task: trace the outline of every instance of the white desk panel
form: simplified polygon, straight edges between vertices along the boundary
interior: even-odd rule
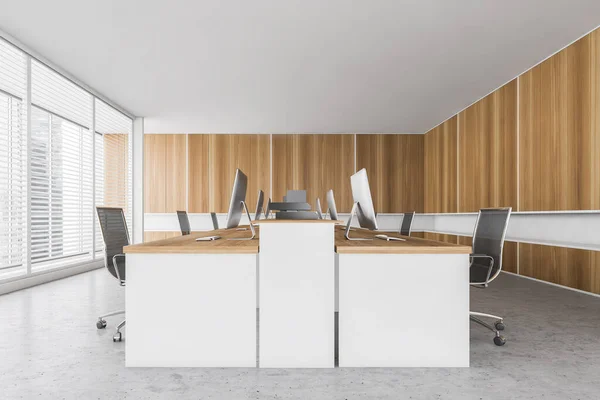
[[[259,366],[270,368],[334,368],[334,225],[330,223],[300,223],[295,221],[290,223],[260,224],[259,283],[260,324],[259,343]]]
[[[126,318],[127,322],[124,337],[126,348],[126,367],[256,367],[256,284],[257,254],[127,254]]]
[[[339,254],[339,367],[469,367],[469,267],[468,254]]]

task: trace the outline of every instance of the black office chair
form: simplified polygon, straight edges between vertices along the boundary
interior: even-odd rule
[[[125,256],[123,253],[123,247],[129,245],[130,241],[125,218],[122,208],[96,207],[99,222],[104,243],[105,262],[105,266],[111,275],[118,279],[120,286],[125,286],[126,273]],[[96,325],[98,329],[104,329],[108,322],[103,318],[126,313],[124,309],[105,314],[99,317]],[[121,330],[125,325],[125,319],[117,325],[116,332],[113,338],[114,342],[123,340]]]
[[[512,208],[485,209],[480,209],[473,236],[473,252],[470,256],[470,284],[475,287],[481,288],[485,288],[500,274],[502,267],[502,257],[504,241]],[[503,318],[495,315],[470,311],[470,319],[480,325],[485,327],[495,333],[494,343],[500,347],[506,343],[506,339],[499,332],[505,329]],[[494,325],[489,324],[481,320],[482,317],[495,319]]]
[[[411,232],[412,223],[415,215],[414,211],[410,213],[404,213],[402,221],[400,228],[400,234],[404,236],[410,236]]]
[[[214,230],[218,230],[219,228],[219,226],[217,216],[215,212],[212,212],[210,213]]]
[[[188,216],[186,211],[176,211],[178,217],[180,228],[182,235],[188,235],[191,233],[191,229]]]

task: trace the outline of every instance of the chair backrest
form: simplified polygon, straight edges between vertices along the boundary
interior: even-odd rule
[[[187,212],[185,211],[176,211],[178,217],[180,228],[182,235],[189,235],[191,232],[191,228]]]
[[[219,225],[216,213],[214,212],[212,212],[210,213],[214,230],[218,230],[219,229]]]
[[[118,271],[116,271],[113,262],[113,256],[119,254],[123,254],[123,247],[129,245],[130,241],[125,218],[124,213],[122,208],[96,207],[99,222],[104,243],[105,265],[109,272],[116,278],[124,282],[126,274],[125,269],[125,257],[118,257],[115,259]]]
[[[414,218],[415,213],[414,211],[410,213],[404,213],[400,229],[400,234],[406,236],[410,236],[411,232],[412,223]]]
[[[480,209],[473,235],[473,254],[484,254],[493,258],[494,262],[491,270],[489,259],[478,257],[473,258],[473,262],[470,269],[470,283],[486,285],[498,276],[502,268],[502,257],[504,241],[512,208],[508,208]]]

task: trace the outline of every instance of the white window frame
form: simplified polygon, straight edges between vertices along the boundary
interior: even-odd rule
[[[28,228],[25,260],[26,268],[25,272],[16,276],[0,277],[0,294],[3,294],[2,285],[38,277],[42,275],[53,274],[59,278],[66,275],[60,272],[72,269],[78,269],[84,266],[92,265],[96,267],[103,265],[104,257],[96,251],[95,235],[97,230],[95,209],[96,205],[96,160],[92,164],[92,186],[93,190],[92,197],[93,212],[92,225],[92,259],[80,262],[76,262],[39,271],[32,271],[31,252],[31,198],[31,168],[32,108],[32,76],[32,60],[42,63],[57,74],[85,91],[90,95],[92,103],[92,113],[90,130],[92,134],[92,152],[96,158],[95,139],[95,122],[96,118],[95,109],[95,98],[102,101],[131,120],[132,129],[129,135],[130,147],[133,141],[135,122],[136,116],[98,93],[48,61],[43,57],[28,49],[13,38],[0,30],[0,39],[24,53],[26,60],[26,72],[27,94],[24,100],[24,110],[26,114],[27,126],[26,138],[27,144],[27,212],[26,220]],[[132,223],[129,227],[130,232],[134,233],[134,224],[135,206],[133,200],[133,193],[129,193],[132,198],[129,201],[131,205]],[[134,159],[130,160],[131,167],[129,174],[130,181],[129,186],[133,188],[133,171]],[[129,156],[133,158],[133,151],[129,150]],[[19,97],[9,93],[5,94],[11,97]],[[70,119],[59,116],[64,119]],[[49,112],[53,115],[57,114]]]

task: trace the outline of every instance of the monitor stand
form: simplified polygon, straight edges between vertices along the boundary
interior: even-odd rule
[[[249,222],[250,229],[252,233],[251,237],[241,238],[230,238],[227,240],[251,240],[255,238],[255,230],[253,225],[252,222],[248,208],[244,200],[243,202],[242,200],[241,205],[244,209],[248,218]]]
[[[346,226],[345,233],[345,238],[348,240],[358,241],[373,240],[372,238],[351,238],[349,235],[351,228],[351,224],[353,220],[356,210],[359,205],[359,203],[355,202],[357,203],[354,203]]]

